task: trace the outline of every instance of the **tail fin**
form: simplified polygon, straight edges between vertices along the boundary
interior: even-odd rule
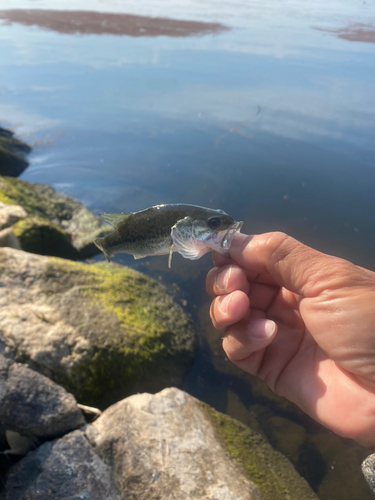
[[[110,257],[107,253],[105,248],[104,247],[104,238],[96,238],[98,239],[94,240],[94,244],[103,252],[107,262],[110,262]]]

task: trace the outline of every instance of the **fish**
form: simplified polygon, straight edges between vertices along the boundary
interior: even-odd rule
[[[104,254],[108,263],[115,254],[124,253],[132,254],[135,259],[157,255],[169,255],[168,265],[170,269],[173,252],[178,252],[185,258],[193,260],[199,259],[208,252],[213,250],[228,257],[228,251],[236,232],[241,230],[243,222],[238,222],[221,210],[185,204],[163,204],[151,207],[141,211],[128,214],[120,213],[104,213],[99,216],[114,227],[115,231],[104,237],[95,239],[94,243]]]

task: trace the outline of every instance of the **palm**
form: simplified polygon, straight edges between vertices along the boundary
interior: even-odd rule
[[[351,435],[354,429],[367,424],[363,420],[363,415],[358,413],[359,406],[370,412],[375,411],[375,396],[369,398],[369,392],[353,374],[345,369],[342,365],[352,368],[356,363],[356,352],[342,360],[340,365],[333,360],[346,348],[335,341],[327,355],[317,343],[315,338],[332,335],[339,339],[341,327],[329,334],[324,327],[321,332],[321,314],[327,307],[323,300],[318,297],[300,300],[297,295],[282,288],[277,291],[272,287],[262,285],[260,290],[257,282],[250,285],[252,297],[257,297],[255,305],[244,320],[248,322],[254,319],[267,318],[273,320],[278,326],[278,332],[272,343],[265,348],[251,354],[246,358],[234,362],[242,369],[265,380],[272,390],[294,402],[313,418],[342,435]],[[311,332],[307,329],[306,324],[316,325]],[[327,337],[324,343],[329,344]],[[268,299],[273,295],[273,299]]]

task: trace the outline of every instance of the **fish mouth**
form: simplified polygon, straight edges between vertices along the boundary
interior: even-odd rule
[[[220,245],[223,250],[227,253],[232,243],[235,233],[241,230],[243,223],[242,221],[238,221],[240,222],[236,222],[229,227],[225,234],[223,239],[222,240]]]

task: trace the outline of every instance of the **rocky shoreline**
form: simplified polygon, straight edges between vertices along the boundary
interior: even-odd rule
[[[77,261],[98,251],[91,244],[95,237],[108,231],[107,227],[78,202],[46,186],[8,177],[0,177],[0,356],[0,440],[3,444],[0,476],[4,487],[0,497],[5,500],[84,497],[89,499],[110,498],[158,499],[162,498],[273,499],[312,499],[317,497],[284,456],[272,449],[262,436],[229,417],[220,414],[178,389],[194,358],[196,339],[191,320],[158,283],[136,271],[112,264],[90,264]],[[93,405],[105,410],[98,419],[91,423],[86,405]],[[238,435],[247,446],[232,445]]]
[[[106,496],[111,499],[179,499],[206,498],[249,500],[295,499],[318,499],[305,481],[300,478],[289,461],[269,445],[260,435],[231,418],[221,414],[177,388],[167,388],[154,395],[146,393],[132,395],[107,408],[93,423],[87,423],[74,397],[49,379],[22,364],[16,363],[0,355],[0,431],[5,433],[11,447],[5,451],[6,458],[17,456],[18,460],[8,469],[3,490],[0,494],[0,500],[28,499],[33,500],[79,498],[100,500]]]

